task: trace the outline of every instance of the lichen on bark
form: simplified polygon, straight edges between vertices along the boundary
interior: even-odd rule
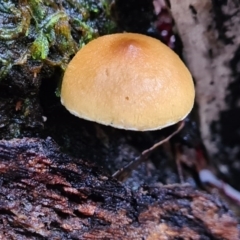
[[[1,128],[0,138],[10,139],[13,137],[18,137],[25,136],[27,132],[24,130],[28,129],[30,134],[35,132],[38,133],[42,128],[44,121],[42,109],[39,103],[39,93],[43,78],[54,82],[58,86],[61,79],[61,75],[67,64],[75,53],[85,44],[97,36],[113,32],[115,27],[110,15],[110,1],[106,0],[66,0],[62,1],[42,0],[35,0],[23,1],[11,0],[9,1],[1,1],[0,6],[0,130]],[[33,123],[28,126],[27,119],[30,115]],[[26,112],[21,106],[24,106],[30,110]]]
[[[69,59],[81,46],[97,36],[101,33],[105,33],[111,30],[113,24],[110,18],[107,0],[101,1],[72,0],[60,1],[43,0],[17,1],[11,0],[9,1],[0,3],[0,22],[2,26],[0,32],[0,49],[2,49],[0,58],[1,64],[0,76],[2,79],[6,73],[15,65],[22,65],[31,60],[38,60],[47,64],[58,66],[64,69]],[[2,51],[7,48],[9,51]]]

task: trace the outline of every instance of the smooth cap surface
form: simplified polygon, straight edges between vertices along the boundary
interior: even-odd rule
[[[81,118],[97,122],[102,124],[124,129],[143,131],[160,129],[173,124],[185,118],[191,110],[193,106],[195,93],[192,78],[190,73],[184,64],[180,59],[172,50],[156,39],[141,34],[125,33],[102,36],[92,41],[83,47],[70,62],[66,70],[63,80],[61,91],[61,102],[71,113]]]

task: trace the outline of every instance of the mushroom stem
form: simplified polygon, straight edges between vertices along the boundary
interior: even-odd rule
[[[140,156],[139,156],[122,168],[115,172],[112,176],[119,180],[119,181],[123,181],[129,176],[132,171],[138,167],[141,163],[145,162],[152,153],[155,150],[164,143],[168,141],[174,136],[181,131],[184,126],[184,121],[182,121],[178,123],[178,128],[172,133],[169,136],[153,145],[153,146],[143,151]]]

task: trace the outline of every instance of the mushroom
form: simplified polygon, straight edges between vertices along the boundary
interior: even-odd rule
[[[193,81],[189,71],[177,55],[168,47],[156,39],[144,35],[132,33],[119,33],[100,37],[92,41],[86,45],[76,54],[67,67],[63,79],[61,91],[61,103],[75,116],[102,124],[126,130],[145,131],[161,129],[174,124],[184,119],[193,107],[195,94]]]
[[[78,117],[106,125],[110,125],[114,127],[129,130],[144,131],[161,129],[174,124],[185,118],[187,114],[191,111],[194,101],[194,86],[191,75],[187,68],[177,55],[172,50],[156,39],[144,35],[131,33],[119,33],[100,37],[92,41],[83,47],[75,56],[68,65],[64,75],[61,91],[61,102],[72,114]]]

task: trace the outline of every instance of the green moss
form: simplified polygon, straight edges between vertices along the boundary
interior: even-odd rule
[[[45,34],[43,34],[43,30],[42,32],[41,30],[38,36],[31,46],[30,51],[31,51],[31,55],[33,59],[46,59],[47,55],[48,57],[49,49],[49,43],[47,38]]]
[[[79,48],[99,35],[105,34],[111,32],[114,26],[110,16],[110,2],[106,0],[63,0],[58,3],[52,0],[35,0],[23,1],[9,0],[0,2],[0,22],[7,22],[4,26],[0,28],[0,50],[3,54],[0,55],[0,79],[4,77],[11,69],[15,65],[22,65],[26,64],[31,65],[31,61],[38,60],[42,61],[43,65],[48,65],[54,67],[59,67],[64,70],[71,57],[76,53]],[[15,45],[20,46],[19,52],[14,51]],[[9,48],[6,52],[4,48]]]

